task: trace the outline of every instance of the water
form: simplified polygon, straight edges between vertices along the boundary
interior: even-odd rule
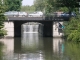
[[[21,28],[23,28],[22,31],[22,37],[18,38],[4,38],[0,39],[0,60],[80,60],[80,45],[79,43],[75,43],[67,42],[63,39],[62,38],[58,38],[44,37],[41,36],[42,32],[42,27],[44,26],[38,27],[40,25],[25,25]],[[40,27],[41,29],[41,30],[39,29]],[[33,32],[38,32],[36,33],[35,33]],[[37,33],[39,32],[41,33]]]
[[[45,37],[47,38],[37,36],[37,37],[34,35],[35,38],[32,37],[34,36],[30,37],[31,35],[28,36],[26,35],[28,37],[24,38],[6,38],[0,39],[0,60],[80,60],[80,44],[73,43],[69,42],[65,42],[65,40],[60,38],[53,38]]]

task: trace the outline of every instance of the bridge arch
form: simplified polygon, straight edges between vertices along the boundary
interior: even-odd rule
[[[44,37],[49,36],[51,36],[49,37],[53,36],[53,22],[51,21],[34,21],[43,25],[43,35]],[[14,37],[21,37],[21,28],[22,24],[25,24],[25,22],[28,23],[26,22],[31,22],[33,21],[14,21]]]

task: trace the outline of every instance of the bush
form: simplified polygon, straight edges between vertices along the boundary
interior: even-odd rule
[[[79,18],[72,17],[69,22],[66,22],[65,25],[64,33],[66,37],[67,40],[70,41],[76,41],[74,42],[80,41],[80,35],[79,37],[80,33],[80,18],[78,17]]]
[[[7,35],[7,31],[3,29],[1,29],[0,32],[0,36],[2,36]]]

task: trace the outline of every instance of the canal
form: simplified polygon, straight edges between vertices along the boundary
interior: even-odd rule
[[[80,60],[80,44],[78,43],[67,42],[63,39],[62,38],[58,38],[44,37],[39,36],[35,34],[34,35],[30,34],[24,34],[24,36],[20,38],[4,38],[0,39],[0,60]]]

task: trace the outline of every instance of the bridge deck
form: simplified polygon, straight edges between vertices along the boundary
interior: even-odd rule
[[[11,21],[69,21],[69,18],[67,17],[8,17],[8,20]]]

